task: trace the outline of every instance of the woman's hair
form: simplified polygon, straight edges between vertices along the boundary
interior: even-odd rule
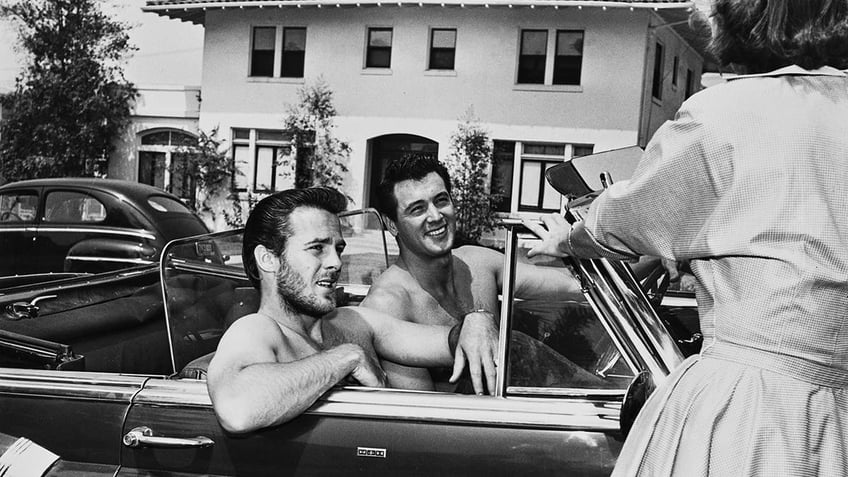
[[[267,196],[257,203],[251,212],[246,223],[243,238],[242,259],[246,274],[255,288],[259,289],[260,278],[254,255],[254,250],[258,245],[262,245],[277,256],[281,256],[285,249],[287,237],[291,235],[290,215],[297,207],[311,207],[337,214],[345,210],[347,206],[347,199],[341,192],[328,188],[315,187],[302,189],[290,189]]]
[[[813,69],[828,65],[841,69],[848,68],[848,0],[716,0],[713,4],[712,12],[714,31],[709,49],[722,66],[736,65],[749,74],[760,73],[795,64],[807,69]]]

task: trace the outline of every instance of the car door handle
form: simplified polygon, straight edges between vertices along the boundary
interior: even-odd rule
[[[181,438],[158,436],[154,436],[153,430],[145,426],[141,426],[133,429],[123,436],[123,445],[133,448],[144,447],[174,448],[209,447],[215,444],[213,440],[204,436],[200,436],[189,438]]]

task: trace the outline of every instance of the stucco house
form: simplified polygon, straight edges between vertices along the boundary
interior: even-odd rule
[[[291,186],[273,158],[290,150],[281,128],[288,105],[298,102],[298,90],[322,77],[332,90],[337,111],[335,136],[352,146],[347,192],[360,208],[373,205],[372,191],[388,161],[410,152],[448,156],[451,135],[470,108],[494,141],[495,161],[491,179],[503,185],[508,196],[501,206],[502,212],[532,214],[560,208],[560,196],[542,180],[545,168],[571,157],[645,143],[662,122],[672,117],[684,99],[698,90],[704,65],[703,49],[685,24],[693,3],[680,0],[629,1],[579,0],[205,0],[149,0],[143,10],[205,26],[199,128],[207,132],[216,126],[226,141],[241,173],[233,180],[236,191],[262,193]],[[144,160],[127,162],[129,176],[141,174]]]

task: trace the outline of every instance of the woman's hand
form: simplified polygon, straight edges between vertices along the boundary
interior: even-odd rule
[[[524,225],[541,239],[541,243],[530,249],[528,253],[528,257],[532,257],[538,255],[546,255],[558,257],[563,257],[572,255],[569,239],[572,227],[563,216],[557,213],[552,213],[540,217],[544,226],[527,220],[523,220]]]

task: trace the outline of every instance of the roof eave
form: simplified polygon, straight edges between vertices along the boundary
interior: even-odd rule
[[[163,4],[148,4],[141,8],[144,11],[201,25],[205,22],[205,11],[215,9],[274,8],[299,8],[313,6],[319,8],[326,6],[341,7],[384,6],[419,6],[498,7],[532,7],[573,8],[594,7],[606,9],[610,8],[645,9],[658,11],[667,10],[688,10],[694,7],[693,2],[652,2],[601,0],[278,0],[246,0],[244,1],[190,1],[177,4],[173,3]]]

